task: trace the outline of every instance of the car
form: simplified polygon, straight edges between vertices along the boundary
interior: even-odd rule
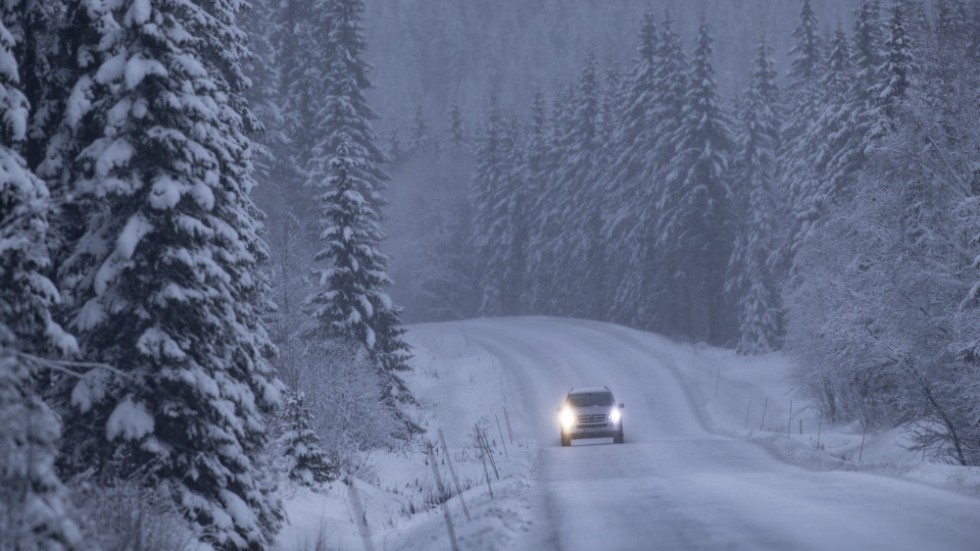
[[[573,388],[567,394],[564,404],[558,408],[561,446],[565,447],[570,446],[572,439],[612,437],[615,444],[622,444],[624,440],[622,413],[623,403],[617,403],[610,389],[606,386]]]

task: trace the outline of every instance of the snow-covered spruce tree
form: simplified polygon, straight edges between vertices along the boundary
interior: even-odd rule
[[[581,288],[589,291],[582,305],[582,315],[594,319],[608,320],[614,311],[613,300],[618,291],[618,282],[624,270],[623,256],[617,250],[618,241],[611,239],[609,229],[618,214],[613,214],[621,202],[615,198],[613,178],[609,176],[615,166],[618,148],[613,137],[620,123],[621,113],[625,110],[626,94],[624,87],[624,76],[618,67],[614,66],[606,70],[605,78],[599,90],[599,110],[596,140],[598,144],[592,178],[593,185],[591,207],[586,214],[584,227],[589,245],[586,250],[584,265],[586,269]]]
[[[77,176],[75,208],[87,214],[85,232],[61,267],[75,305],[71,322],[86,358],[114,366],[119,375],[83,380],[67,393],[76,410],[66,423],[67,469],[76,472],[96,466],[96,475],[106,481],[129,477],[169,495],[188,520],[198,526],[205,541],[221,550],[268,547],[282,519],[281,508],[254,459],[266,443],[265,420],[278,404],[279,386],[266,359],[271,348],[257,310],[266,286],[256,269],[267,253],[257,234],[256,210],[251,201],[251,143],[246,134],[254,122],[245,104],[242,64],[247,54],[244,35],[234,22],[244,3],[237,0],[213,0],[199,3],[169,2],[107,5],[103,17],[111,21],[100,43],[100,64],[91,81],[89,109],[78,124],[94,134],[72,167]]]
[[[875,136],[875,130],[878,123],[884,116],[881,112],[883,104],[875,95],[875,91],[879,89],[882,76],[880,71],[883,58],[882,29],[879,0],[864,0],[855,20],[851,52],[851,63],[854,74],[852,85],[854,89],[851,95],[854,102],[850,114],[853,118],[850,124],[855,127],[854,131],[860,142],[859,146],[862,153],[867,153]]]
[[[336,476],[335,467],[331,465],[320,445],[320,438],[312,428],[312,417],[302,392],[288,391],[285,397],[282,416],[284,432],[281,436],[283,454],[287,463],[285,469],[290,480],[303,486],[312,487],[334,480]]]
[[[612,298],[611,312],[614,318],[633,324],[648,327],[654,305],[648,292],[655,269],[655,231],[656,217],[651,215],[658,196],[656,188],[657,178],[650,177],[658,172],[656,150],[658,121],[654,119],[660,101],[665,99],[658,70],[669,62],[659,59],[660,40],[653,15],[648,11],[644,16],[637,47],[637,55],[624,81],[624,103],[613,138],[615,149],[611,166],[614,175],[611,183],[612,201],[615,205],[609,226],[606,230],[608,243],[616,243],[620,253],[615,256],[623,260]]]
[[[778,285],[772,272],[771,256],[775,248],[775,199],[772,188],[776,183],[776,149],[779,139],[779,118],[776,111],[779,99],[772,51],[763,38],[757,47],[750,83],[743,102],[734,163],[735,181],[733,185],[738,220],[736,224],[737,232],[729,267],[726,291],[733,295],[739,315],[739,338],[737,347],[738,353],[749,354],[766,353],[779,347],[780,330]]]
[[[793,264],[793,257],[798,250],[801,228],[810,221],[795,219],[799,212],[792,208],[798,204],[815,184],[818,176],[814,166],[814,151],[819,145],[810,141],[814,136],[808,131],[820,114],[821,83],[824,77],[825,67],[824,50],[818,22],[810,0],[803,0],[801,4],[800,21],[793,34],[795,42],[790,51],[790,67],[786,91],[787,108],[781,134],[781,146],[778,152],[779,180],[778,192],[782,192],[781,203],[787,207],[781,214],[788,227],[782,228],[779,234],[779,251],[776,259],[776,268],[781,278],[786,278]]]
[[[24,25],[23,13],[4,11],[0,20],[0,192],[0,427],[0,504],[0,548],[54,550],[83,548],[80,533],[68,514],[66,492],[54,468],[60,433],[60,421],[38,394],[36,376],[39,370],[48,368],[45,358],[63,356],[77,351],[77,342],[53,320],[50,309],[60,300],[57,290],[45,274],[51,267],[46,247],[50,199],[47,188],[28,168],[18,149],[25,143],[29,117],[28,103],[20,88],[20,71],[13,53],[17,38],[8,31],[9,23]]]
[[[324,78],[326,83],[326,96],[317,99],[319,109],[315,116],[315,152],[324,174],[333,169],[327,163],[337,152],[344,138],[348,141],[349,154],[354,162],[351,168],[357,191],[377,210],[385,204],[384,195],[389,177],[381,168],[386,159],[371,124],[378,116],[368,104],[365,94],[371,85],[368,75],[372,67],[362,59],[367,45],[362,26],[364,4],[362,0],[319,0],[325,2],[330,24],[326,42],[329,66]],[[311,180],[312,186],[318,183]]]
[[[55,274],[65,257],[71,254],[70,246],[84,232],[85,216],[69,198],[74,195],[76,178],[70,167],[71,160],[77,158],[84,145],[93,139],[90,129],[80,126],[80,121],[91,101],[90,89],[93,75],[101,58],[98,48],[106,23],[102,16],[103,10],[100,4],[89,0],[15,0],[4,4],[3,10],[11,17],[11,32],[17,39],[15,56],[23,66],[32,68],[22,76],[22,88],[32,109],[23,150],[29,168],[46,182],[53,203],[59,205],[58,216],[51,218],[48,233],[48,245]],[[56,281],[56,285],[63,288],[64,282]]]
[[[379,226],[388,176],[380,167],[386,160],[370,122],[378,117],[367,103],[365,93],[371,86],[368,76],[370,67],[362,58],[367,46],[362,25],[364,6],[363,0],[329,0],[326,7],[331,21],[327,41],[330,58],[327,93],[316,116],[316,151],[322,165],[329,160],[329,167],[310,171],[318,178],[309,182],[319,195],[321,206],[321,229],[325,230],[335,224],[329,203],[340,180],[338,170],[343,167],[350,186],[366,203],[366,210],[358,215],[352,228],[369,244],[361,251],[343,252],[355,261],[368,260],[357,268],[365,297],[371,304],[356,306],[364,309],[348,336],[355,338],[374,356],[385,379],[384,399],[391,408],[416,402],[399,374],[408,371],[409,347],[403,338],[404,329],[400,321],[400,311],[384,290],[390,285],[387,258],[377,248],[385,235]],[[332,260],[338,262],[340,250],[331,245],[333,237],[321,230],[320,239],[329,245],[314,256],[317,261]],[[419,429],[400,409],[397,414],[411,433]],[[327,277],[320,280],[331,290],[339,289],[340,282]],[[320,290],[309,298],[317,304],[331,291]],[[317,316],[317,322],[324,330],[336,320]],[[345,153],[335,160],[343,144]],[[338,311],[354,307],[339,305]]]
[[[399,130],[396,126],[390,133],[386,145],[386,155],[390,162],[397,165],[399,161],[401,161],[405,155],[405,150],[403,147],[399,133]]]
[[[861,102],[853,96],[855,89],[849,42],[843,31],[838,28],[832,43],[826,72],[822,79],[818,116],[811,123],[801,142],[808,146],[799,153],[807,162],[809,177],[794,182],[792,214],[793,229],[791,236],[794,256],[806,245],[806,241],[818,230],[832,202],[841,200],[843,195],[849,192],[850,183],[864,159],[864,152],[861,147],[864,129],[854,124],[856,114],[861,108]],[[794,280],[805,275],[792,266]]]
[[[329,95],[331,65],[333,57],[333,47],[329,40],[334,18],[330,10],[332,0],[279,0],[280,19],[272,38],[273,43],[279,46],[280,69],[282,73],[282,82],[279,100],[282,104],[283,124],[289,147],[284,153],[299,173],[286,175],[299,178],[305,186],[324,178],[325,164],[317,147],[318,141],[324,131],[322,124],[322,100]]]
[[[851,54],[852,58],[851,62],[855,75],[855,91],[859,96],[861,102],[872,103],[871,91],[876,83],[878,72],[882,59],[882,26],[880,18],[880,0],[863,0],[861,6],[857,11],[856,18],[854,24]]]
[[[411,402],[413,398],[399,374],[407,368],[403,354],[404,344],[391,321],[382,317],[387,313],[398,314],[384,289],[391,284],[387,275],[387,258],[378,248],[382,234],[378,224],[378,214],[360,190],[368,186],[358,178],[364,173],[357,169],[352,146],[343,133],[337,153],[331,160],[330,176],[319,195],[322,248],[313,259],[325,267],[318,269],[319,289],[306,300],[313,322],[304,332],[304,339],[317,350],[330,350],[338,340],[342,348],[354,343],[369,352],[383,385],[380,398],[390,414],[397,416],[409,432],[419,429],[399,408],[398,404]],[[380,339],[382,335],[402,348],[384,349]]]
[[[454,102],[450,108],[449,113],[448,140],[447,148],[450,153],[459,153],[465,151],[469,145],[461,109],[458,102]]]
[[[579,77],[577,92],[574,99],[573,112],[560,163],[554,176],[555,180],[546,192],[551,196],[548,200],[554,210],[554,221],[561,228],[553,245],[560,251],[554,266],[555,296],[563,306],[563,315],[594,317],[588,301],[580,300],[600,291],[595,266],[589,265],[589,259],[595,257],[601,247],[598,217],[602,199],[601,180],[596,179],[602,145],[599,141],[600,119],[600,90],[597,62],[594,53],[589,52]]]
[[[791,63],[791,68],[789,72],[791,87],[797,90],[818,82],[822,73],[823,61],[823,48],[820,28],[810,0],[801,0],[800,21],[793,33],[795,43],[790,51]]]
[[[48,151],[50,138],[60,124],[66,100],[76,74],[85,64],[86,52],[75,50],[97,26],[86,19],[88,2],[80,0],[10,0],[1,7],[14,43],[12,52],[22,67],[30,67],[21,76],[19,86],[31,108],[26,131],[24,153],[28,168],[36,171],[44,161]],[[87,23],[89,28],[74,25],[78,23]]]
[[[698,33],[680,125],[674,135],[676,153],[667,170],[661,206],[661,221],[658,246],[670,272],[665,283],[666,292],[681,301],[667,316],[674,320],[674,330],[688,337],[716,343],[724,342],[730,331],[724,306],[724,281],[726,268],[730,254],[729,159],[732,147],[728,121],[719,103],[712,63],[712,42],[708,24],[702,21]]]
[[[515,150],[516,134],[513,121],[506,120],[495,100],[492,100],[485,133],[480,140],[477,153],[477,163],[473,186],[474,224],[474,244],[478,250],[481,278],[481,314],[486,315],[512,314],[516,310],[525,270],[526,231],[524,211],[520,154]]]
[[[682,298],[664,292],[664,286],[660,282],[668,280],[671,274],[671,266],[661,258],[657,237],[662,215],[663,182],[667,179],[669,165],[677,153],[674,137],[681,124],[688,85],[688,62],[679,37],[673,28],[673,22],[669,16],[665,16],[660,33],[652,94],[656,95],[656,101],[651,101],[652,112],[650,116],[653,127],[653,149],[645,154],[649,157],[638,180],[649,183],[641,189],[645,192],[645,197],[638,197],[636,228],[638,232],[634,237],[637,243],[644,243],[645,255],[634,257],[631,261],[636,263],[636,268],[629,268],[631,275],[616,292],[616,309],[625,321],[640,328],[669,331],[672,324],[669,312],[681,307]]]
[[[656,125],[654,133],[656,137],[653,162],[647,165],[649,173],[642,175],[647,180],[658,179],[662,181],[666,176],[671,162],[676,156],[678,151],[674,138],[683,121],[685,101],[689,86],[689,61],[684,51],[680,38],[673,28],[673,21],[667,16],[662,23],[657,67],[654,88],[658,93],[659,101],[653,104],[654,109],[652,119]],[[659,194],[655,200],[661,200]],[[657,211],[650,208],[651,213]]]
[[[473,244],[478,253],[480,279],[479,283],[480,303],[479,312],[484,315],[500,315],[502,311],[501,287],[503,283],[502,267],[494,261],[503,256],[500,244],[494,240],[501,236],[493,231],[506,222],[506,202],[500,203],[499,198],[506,198],[506,193],[499,190],[504,184],[502,172],[504,151],[503,142],[503,117],[495,97],[492,97],[484,131],[478,140],[476,155],[477,161],[472,188],[472,202],[474,211],[473,234]]]
[[[558,241],[562,231],[560,212],[557,208],[564,184],[557,176],[559,165],[569,150],[573,108],[574,88],[570,84],[562,87],[553,99],[549,118],[548,129],[542,162],[541,180],[535,184],[537,190],[535,195],[529,197],[528,207],[531,214],[531,221],[528,267],[530,278],[533,311],[543,314],[558,315],[562,313],[562,298],[558,291],[559,281],[555,274],[560,256],[565,253],[558,248]]]
[[[55,469],[61,425],[57,416],[44,402],[37,391],[33,374],[39,367],[36,363],[19,355],[14,346],[6,341],[12,331],[0,319],[0,332],[7,334],[0,338],[0,421],[5,429],[0,434],[0,501],[4,506],[0,513],[0,549],[64,550],[85,548],[81,533],[69,514],[69,497]]]
[[[415,154],[431,153],[430,148],[433,144],[433,138],[430,134],[429,128],[421,100],[416,105],[415,113],[413,118],[412,135],[409,144],[409,151]]]
[[[502,174],[505,182],[507,219],[505,223],[510,229],[506,233],[503,251],[506,255],[503,259],[504,270],[501,300],[504,312],[511,315],[521,314],[526,307],[521,300],[526,296],[528,243],[530,233],[527,200],[530,195],[528,188],[528,177],[525,160],[526,152],[526,143],[522,130],[516,117],[510,117],[505,120],[503,139],[504,156],[506,160]]]
[[[538,248],[541,242],[540,227],[538,223],[541,217],[537,209],[541,206],[538,200],[546,187],[550,174],[550,125],[545,97],[541,90],[535,90],[530,111],[531,119],[527,131],[526,153],[523,158],[526,178],[526,192],[525,213],[528,220],[528,238],[526,270],[527,275],[525,287],[526,300],[522,301],[527,312],[537,311],[536,305],[541,302],[539,293],[549,285],[549,275],[538,262],[540,252]]]
[[[880,138],[894,128],[894,119],[900,104],[906,100],[916,66],[911,39],[906,27],[906,15],[902,3],[896,1],[891,9],[887,36],[884,43],[883,59],[878,70],[878,79],[873,88],[871,96],[877,103],[876,120],[872,121],[873,126],[871,132],[873,138]]]
[[[631,188],[625,195],[631,196],[636,192],[632,190],[641,175],[645,173],[644,164],[651,161],[650,152],[654,146],[653,128],[656,124],[652,117],[657,98],[656,73],[658,66],[657,51],[659,44],[655,19],[652,13],[647,11],[644,16],[637,46],[637,57],[633,60],[624,83],[626,92],[624,111],[619,118],[614,137],[617,148],[614,168],[617,172],[615,180],[619,186],[627,186]]]

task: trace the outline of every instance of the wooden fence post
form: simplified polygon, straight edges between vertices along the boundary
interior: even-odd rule
[[[459,551],[459,549],[454,530],[448,506],[448,500],[444,500],[442,504],[443,513],[451,545],[452,551]],[[427,452],[437,486],[440,493],[440,498],[446,493],[440,477],[434,453],[430,442]]]
[[[471,520],[471,518],[463,496],[463,491],[460,484],[453,465],[443,432],[440,428],[438,432],[444,451],[449,468],[452,477],[464,512],[467,520]]]

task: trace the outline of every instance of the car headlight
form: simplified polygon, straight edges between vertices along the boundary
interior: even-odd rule
[[[561,424],[564,429],[568,430],[574,427],[575,421],[575,417],[574,413],[571,408],[566,407],[560,412],[559,419]]]
[[[618,408],[611,410],[611,411],[609,415],[610,420],[614,423],[619,423],[621,419],[621,414],[620,410]]]

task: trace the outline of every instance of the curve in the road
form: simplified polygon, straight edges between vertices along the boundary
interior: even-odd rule
[[[506,391],[520,401],[523,424],[542,448],[536,474],[535,527],[522,542],[527,549],[670,549],[956,550],[980,550],[980,500],[917,483],[863,473],[810,470],[783,462],[757,444],[712,433],[695,394],[671,359],[669,339],[616,326],[579,320],[540,318],[506,318],[439,324],[439,331],[466,332],[469,339],[494,356]],[[607,384],[626,405],[624,418],[627,444],[560,448],[554,411],[569,386]]]

